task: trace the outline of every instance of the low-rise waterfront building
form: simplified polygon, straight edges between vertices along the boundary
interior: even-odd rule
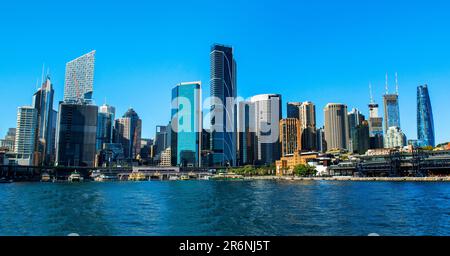
[[[280,160],[276,161],[276,172],[277,176],[290,175],[292,175],[295,166],[308,164],[308,162],[318,158],[319,154],[315,152],[303,153],[297,152],[297,153],[287,156],[282,157]]]

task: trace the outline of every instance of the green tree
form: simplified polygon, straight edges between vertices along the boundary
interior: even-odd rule
[[[313,167],[309,165],[305,165],[301,164],[294,167],[294,175],[303,177],[316,175],[317,171],[316,171],[315,167]]]

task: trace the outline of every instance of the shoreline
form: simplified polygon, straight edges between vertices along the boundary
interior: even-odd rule
[[[281,176],[255,176],[253,177],[244,177],[244,180],[269,180],[292,181],[355,181],[366,182],[370,181],[387,182],[450,182],[450,177],[303,177]]]

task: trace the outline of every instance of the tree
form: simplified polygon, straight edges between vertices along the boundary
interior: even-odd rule
[[[316,168],[309,165],[305,165],[301,164],[294,167],[294,173],[296,176],[300,176],[303,177],[316,175],[317,171]]]

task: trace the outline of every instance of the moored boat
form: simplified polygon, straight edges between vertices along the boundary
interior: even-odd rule
[[[85,179],[76,171],[74,172],[68,177],[68,181],[71,182],[81,182]]]

